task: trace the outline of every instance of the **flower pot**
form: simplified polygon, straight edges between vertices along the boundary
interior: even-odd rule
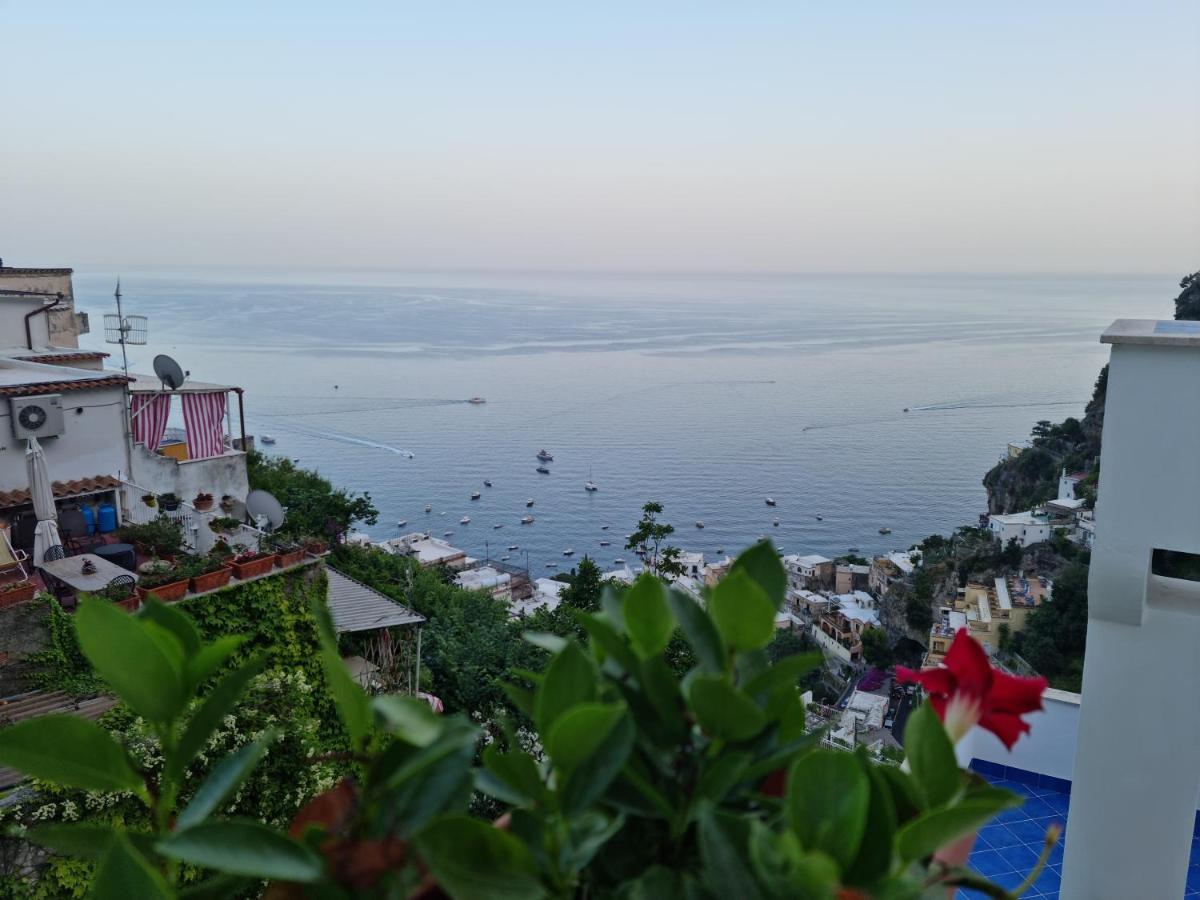
[[[232,568],[224,567],[218,570],[201,575],[192,577],[190,583],[192,592],[199,593],[210,591],[228,584],[232,574]]]
[[[198,498],[193,501],[193,507],[198,511],[208,511],[213,508],[214,502],[211,498],[204,500]]]
[[[319,541],[310,541],[304,546],[304,550],[311,555],[318,556],[325,554],[328,550],[328,546],[325,542]]]
[[[135,588],[133,593],[126,599],[121,601],[117,601],[116,605],[129,612],[134,614],[140,607],[144,596],[141,588]]]
[[[181,580],[168,583],[147,589],[147,593],[152,594],[161,601],[166,602],[170,602],[180,600],[187,594],[190,582],[186,578]]]
[[[300,547],[295,549],[278,553],[276,557],[276,561],[279,568],[285,568],[299,563],[304,557],[306,552],[304,548]]]
[[[233,575],[239,579],[247,579],[264,574],[274,567],[276,558],[273,554],[243,562],[232,562]]]
[[[33,582],[27,581],[18,584],[12,588],[6,591],[0,592],[0,608],[6,608],[32,599],[36,592],[36,586]]]

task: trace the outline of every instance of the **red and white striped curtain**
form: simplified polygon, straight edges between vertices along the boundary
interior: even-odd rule
[[[223,438],[226,407],[226,392],[208,392],[204,393],[181,393],[182,407],[189,458],[202,459],[221,455],[225,450]]]
[[[157,451],[166,429],[170,411],[171,395],[164,393],[156,394],[132,394],[131,400],[132,428],[135,442],[142,443],[152,452]]]

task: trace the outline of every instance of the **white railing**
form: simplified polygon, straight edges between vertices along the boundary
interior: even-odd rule
[[[191,504],[181,500],[175,510],[166,510],[159,501],[152,507],[147,505],[142,498],[155,493],[130,482],[122,482],[121,495],[121,523],[146,524],[162,516],[179,524],[183,534],[185,551],[194,554],[203,554],[212,549],[218,539],[223,539],[237,551],[255,550],[259,548],[265,532],[244,523],[230,533],[217,534],[208,526],[211,520],[225,514],[219,509],[200,511]]]

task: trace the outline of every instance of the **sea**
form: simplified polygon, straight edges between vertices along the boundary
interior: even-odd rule
[[[113,290],[119,273],[125,313],[148,317],[148,344],[128,348],[130,371],[149,372],[156,353],[173,356],[194,380],[243,387],[247,433],[276,438],[267,451],[292,457],[350,491],[368,492],[380,511],[377,524],[360,528],[376,540],[424,530],[477,556],[527,568],[537,577],[568,570],[586,553],[607,571],[638,560],[623,545],[647,501],[659,501],[679,547],[712,556],[733,553],[766,535],[785,553],[863,554],[906,548],[926,536],[976,522],[987,505],[981,478],[1038,420],[1081,416],[1107,352],[1098,336],[1115,317],[1170,318],[1177,276],[601,274],[586,273],[116,269],[93,267],[75,271],[76,306],[90,314],[92,331],[80,343],[111,352],[110,365],[121,365],[120,347],[104,344],[103,315],[114,311]],[[535,472],[542,447],[554,455],[547,475]]]

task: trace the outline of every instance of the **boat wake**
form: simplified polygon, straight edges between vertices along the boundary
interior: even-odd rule
[[[339,432],[306,428],[281,423],[277,426],[301,435],[328,441],[366,447],[381,450],[410,459],[415,459],[415,455],[412,451],[362,437]]]

